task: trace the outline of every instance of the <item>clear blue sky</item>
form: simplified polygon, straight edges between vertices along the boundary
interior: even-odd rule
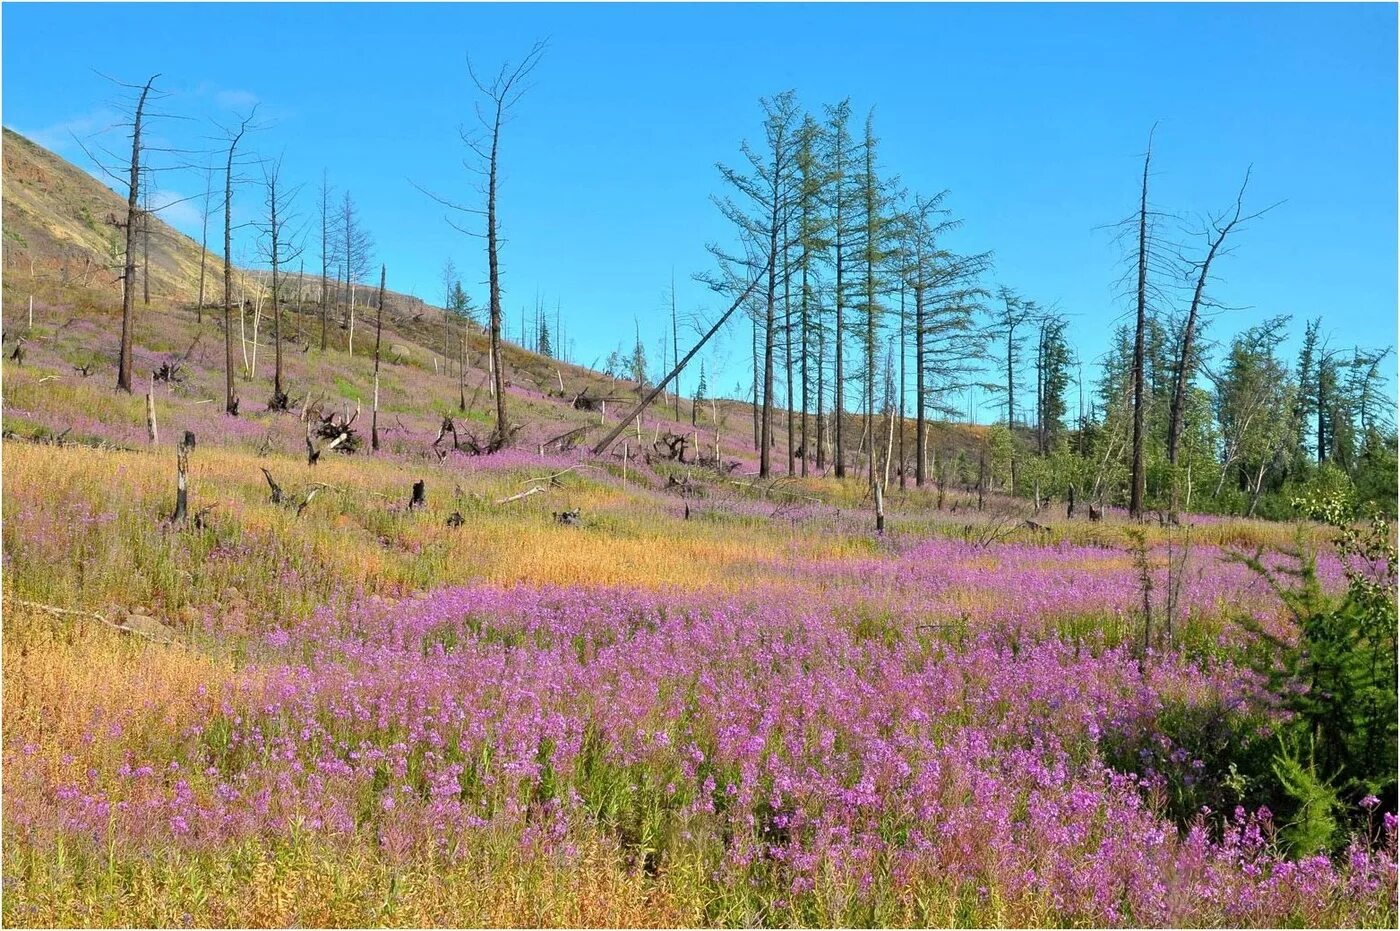
[[[1396,343],[1397,239],[1396,7],[1390,4],[990,5],[67,5],[8,3],[3,6],[3,123],[81,162],[67,131],[87,134],[111,122],[113,89],[93,68],[133,82],[162,71],[166,110],[194,119],[161,126],[161,136],[184,144],[213,133],[207,122],[258,101],[266,127],[249,141],[261,155],[285,154],[285,176],[305,184],[299,209],[310,221],[321,170],[355,197],[394,287],[440,303],[439,269],[452,256],[478,304],[485,295],[484,246],[451,229],[411,181],[457,198],[474,196],[456,128],[473,117],[466,53],[491,66],[548,37],[549,50],[503,139],[504,302],[512,335],[523,305],[561,301],[576,360],[589,364],[631,337],[635,315],[652,354],[664,330],[663,295],[675,270],[682,311],[718,306],[690,274],[712,268],[704,243],[731,237],[708,197],[719,189],[715,161],[737,162],[740,139],[759,137],[758,97],[792,87],[812,110],[849,95],[858,115],[876,105],[883,165],[914,191],[950,190],[948,205],[965,221],[954,246],[996,252],[991,285],[1003,283],[1074,315],[1071,333],[1089,360],[1105,350],[1111,325],[1127,308],[1116,292],[1122,254],[1102,228],[1132,211],[1147,131],[1158,120],[1152,200],[1161,209],[1193,215],[1225,207],[1252,163],[1251,205],[1287,201],[1238,238],[1236,254],[1221,263],[1220,300],[1244,307],[1215,325],[1219,335],[1277,314],[1324,315],[1335,345]],[[713,389],[731,392],[746,376],[747,329],[739,328],[705,356]],[[252,186],[238,196],[235,219],[259,209]],[[161,186],[188,195],[203,183],[171,175]],[[186,230],[198,227],[189,208],[174,208],[168,218]]]

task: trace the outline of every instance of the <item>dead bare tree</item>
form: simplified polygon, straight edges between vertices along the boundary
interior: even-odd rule
[[[206,166],[206,182],[201,211],[201,230],[199,286],[196,310],[197,316],[197,322],[202,324],[202,312],[205,300],[206,264],[208,255],[207,246],[207,238],[213,190],[213,164]]]
[[[475,112],[479,125],[476,131],[459,128],[459,137],[477,162],[468,167],[484,179],[485,210],[455,202],[424,190],[434,201],[453,211],[477,217],[485,216],[486,229],[484,234],[466,227],[448,217],[447,222],[461,233],[486,239],[489,280],[489,366],[493,383],[496,414],[490,448],[499,449],[508,444],[513,433],[508,424],[500,348],[502,319],[500,283],[498,201],[501,129],[528,88],[525,82],[541,60],[546,46],[545,41],[537,41],[515,67],[505,62],[490,80],[483,79],[468,58],[468,72],[482,99],[476,103]]]
[[[593,448],[594,455],[600,455],[614,442],[621,433],[637,419],[646,408],[665,388],[731,316],[754,292],[767,273],[765,269],[753,278],[730,306],[681,360],[677,364],[666,377],[660,380],[629,414],[619,420],[617,426],[598,443]]]
[[[281,157],[275,161],[263,165],[268,223],[262,230],[267,246],[266,252],[271,268],[271,297],[275,350],[274,390],[268,405],[268,410],[285,411],[289,405],[283,378],[283,350],[280,294],[282,265],[299,257],[303,249],[289,244],[286,227],[291,202],[300,188],[280,189]]]
[[[321,248],[322,270],[320,289],[320,321],[321,325],[320,348],[324,353],[327,347],[327,328],[329,272],[331,253],[333,247],[330,237],[330,190],[325,169],[320,188],[321,214]]]
[[[1188,271],[1196,271],[1196,280],[1192,298],[1182,332],[1179,353],[1176,361],[1167,440],[1167,456],[1171,477],[1170,517],[1175,522],[1178,510],[1178,485],[1176,469],[1183,425],[1187,387],[1196,369],[1195,357],[1198,322],[1203,311],[1219,306],[1205,295],[1212,266],[1217,257],[1229,253],[1221,249],[1227,237],[1240,226],[1270,210],[1273,206],[1249,215],[1243,215],[1243,198],[1253,169],[1247,169],[1232,210],[1207,219],[1205,234],[1207,249],[1204,258],[1190,266]]]
[[[142,135],[146,106],[155,82],[161,75],[152,76],[141,88],[134,110],[131,136],[132,144],[127,191],[127,213],[125,227],[125,262],[123,274],[123,302],[121,338],[119,352],[117,389],[132,392],[132,344],[134,321],[135,249],[135,235],[140,212],[142,161]],[[121,86],[135,88],[134,84]]]
[[[373,451],[378,451],[380,447],[377,419],[379,404],[379,375],[381,355],[382,327],[385,297],[386,273],[386,266],[381,265],[381,278],[378,295],[376,321],[376,337],[374,355],[374,371],[373,402],[371,428],[371,447]]]
[[[483,178],[486,210],[453,201],[419,188],[436,202],[456,212],[486,218],[486,233],[472,230],[447,217],[448,226],[473,237],[486,239],[486,258],[490,287],[490,368],[496,402],[496,422],[489,446],[497,449],[509,444],[512,432],[505,413],[505,376],[501,361],[501,300],[500,227],[497,210],[497,194],[500,184],[501,129],[528,88],[525,82],[545,54],[545,41],[536,42],[514,68],[505,62],[489,81],[483,79],[469,58],[465,68],[484,101],[476,101],[477,130],[470,132],[463,127],[457,133],[477,162],[467,166]]]
[[[225,172],[224,221],[224,321],[225,339],[226,413],[237,417],[239,401],[235,390],[232,324],[232,289],[233,281],[231,208],[234,180],[234,170],[238,144],[250,128],[257,109],[255,105],[245,118],[241,119],[236,130],[231,129],[226,131],[228,143]]]
[[[142,192],[141,228],[142,232],[142,263],[143,307],[150,308],[150,217],[151,213],[150,188],[148,183]]]
[[[1152,137],[1156,130],[1154,124],[1144,158],[1138,219],[1136,318],[1133,358],[1133,427],[1131,481],[1129,512],[1132,518],[1139,519],[1143,516],[1145,491],[1144,430],[1145,396],[1145,336],[1147,325],[1148,218],[1148,182],[1152,150]]]
[[[171,524],[184,524],[187,518],[188,498],[188,462],[189,450],[195,446],[195,434],[191,431],[186,431],[182,440],[177,449],[177,485],[176,504],[171,519]]]

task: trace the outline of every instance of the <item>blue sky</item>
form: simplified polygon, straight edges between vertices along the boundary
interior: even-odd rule
[[[792,87],[812,111],[848,95],[859,117],[874,105],[884,167],[913,191],[949,190],[948,206],[965,222],[952,245],[996,254],[988,285],[1006,284],[1072,315],[1071,335],[1089,361],[1107,349],[1110,327],[1128,309],[1116,290],[1123,256],[1104,227],[1132,212],[1147,132],[1158,121],[1151,199],[1159,209],[1192,216],[1226,207],[1251,163],[1250,205],[1286,202],[1250,226],[1221,265],[1217,298],[1239,308],[1214,325],[1220,335],[1275,315],[1324,316],[1335,345],[1396,343],[1397,241],[1396,6],[1388,4],[992,5],[70,5],[9,3],[3,6],[3,123],[81,162],[68,131],[85,135],[112,123],[114,90],[93,68],[132,82],[161,71],[165,110],[192,118],[160,125],[161,137],[188,146],[217,133],[210,125],[257,101],[264,128],[250,139],[250,152],[284,156],[284,177],[305,184],[298,208],[309,222],[322,167],[338,189],[352,191],[394,288],[440,302],[440,266],[452,256],[478,304],[486,294],[484,245],[455,231],[411,182],[459,199],[475,196],[457,131],[473,114],[466,53],[488,66],[522,54],[535,38],[549,38],[548,51],[503,138],[504,303],[513,335],[521,306],[561,302],[575,360],[588,365],[631,337],[636,316],[652,355],[665,329],[664,298],[674,269],[682,311],[716,309],[720,302],[690,275],[713,268],[704,244],[733,238],[708,197],[720,190],[715,161],[738,162],[740,140],[760,135],[758,98]],[[704,356],[713,390],[747,389],[747,329],[736,329]],[[160,186],[183,195],[203,188],[198,177],[166,174]],[[261,198],[251,185],[239,195],[234,219],[252,217]],[[167,219],[197,232],[193,207],[175,207]],[[144,41],[116,41],[129,28]]]

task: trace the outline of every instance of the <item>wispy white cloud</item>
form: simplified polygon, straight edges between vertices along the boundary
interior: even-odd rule
[[[259,103],[259,97],[252,92],[240,89],[223,89],[214,92],[214,100],[220,107],[241,112],[248,110]]]
[[[119,130],[124,118],[111,108],[101,108],[47,126],[34,128],[16,127],[16,131],[45,148],[60,154],[69,155],[83,151],[75,138],[83,140],[91,149],[93,136],[114,136]],[[109,140],[103,139],[100,144],[109,144]]]

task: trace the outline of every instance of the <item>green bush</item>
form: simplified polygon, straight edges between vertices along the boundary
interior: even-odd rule
[[[1313,558],[1300,550],[1300,568],[1283,571],[1265,568],[1260,557],[1237,557],[1269,580],[1298,620],[1300,637],[1295,645],[1269,637],[1280,658],[1267,672],[1293,715],[1280,737],[1281,747],[1266,770],[1253,773],[1267,795],[1276,796],[1290,847],[1301,855],[1339,844],[1362,817],[1359,801],[1374,794],[1389,811],[1396,808],[1397,767],[1397,655],[1396,549],[1391,524],[1373,509],[1363,517],[1345,475],[1323,467],[1307,492],[1291,501],[1301,514],[1333,526],[1349,585],[1341,599],[1327,598],[1318,583]]]

